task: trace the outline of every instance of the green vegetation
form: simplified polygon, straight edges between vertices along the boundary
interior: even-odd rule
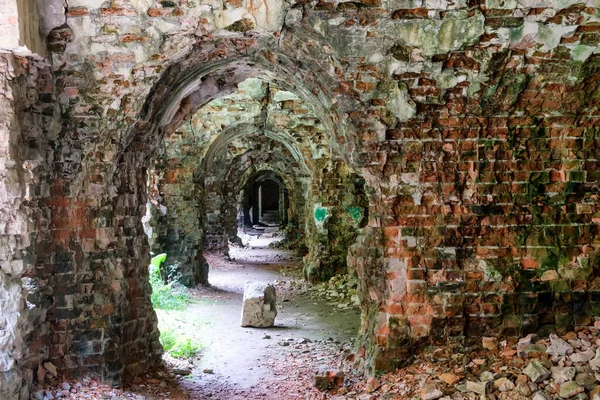
[[[201,350],[203,346],[192,338],[180,336],[175,330],[169,329],[165,329],[161,332],[160,341],[165,351],[173,357],[180,358],[191,358],[197,355]]]
[[[167,318],[172,322],[178,318],[182,314],[178,312],[183,310],[190,304],[190,296],[188,290],[176,282],[177,276],[175,273],[165,274],[165,270],[161,269],[161,265],[165,262],[167,255],[163,253],[152,258],[149,268],[149,278],[152,289],[151,299],[154,309],[171,311],[167,313],[163,312],[157,312],[158,315]],[[191,358],[197,355],[202,348],[202,344],[195,338],[189,337],[183,329],[177,329],[169,328],[159,322],[160,336],[160,342],[164,350],[173,357],[180,358]],[[168,280],[172,280],[170,283],[164,283]]]
[[[167,283],[165,283],[161,274],[161,264],[166,260],[166,254],[163,253],[153,258],[149,268],[149,278],[152,289],[151,300],[155,309],[170,310],[180,310],[186,307],[190,303],[189,294],[186,288],[181,286],[174,281]]]

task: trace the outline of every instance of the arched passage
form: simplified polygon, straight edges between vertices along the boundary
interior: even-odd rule
[[[258,223],[265,223],[277,225],[282,225],[287,223],[287,213],[289,206],[289,195],[284,180],[274,172],[258,174],[248,181],[242,190],[239,196],[244,199],[238,206],[238,214],[242,214],[243,217],[238,225],[243,226],[251,226]]]
[[[3,171],[8,190],[5,263],[2,268],[3,293],[20,290],[21,260],[34,286],[32,319],[31,354],[24,356],[25,301],[13,302],[5,313],[15,318],[2,353],[8,355],[11,386],[19,389],[44,358],[55,362],[60,372],[75,375],[90,374],[116,381],[144,372],[160,355],[145,280],[148,248],[139,219],[147,201],[145,164],[159,153],[163,138],[175,134],[203,104],[231,92],[250,76],[260,77],[298,95],[325,125],[330,153],[364,176],[369,200],[369,221],[352,252],[351,264],[360,273],[367,361],[377,369],[391,369],[407,360],[416,344],[500,334],[512,335],[537,330],[561,329],[593,321],[598,274],[597,161],[598,98],[597,9],[568,1],[550,5],[541,13],[518,2],[451,4],[433,2],[424,9],[405,9],[393,2],[277,4],[271,20],[268,9],[243,2],[233,11],[217,1],[216,8],[196,7],[196,2],[121,2],[114,7],[105,2],[80,2],[86,6],[66,8],[52,1],[40,13],[45,20],[57,15],[55,23],[42,24],[52,53],[46,62],[18,48],[25,43],[38,50],[37,19],[25,28],[23,12],[38,15],[33,1],[9,2],[8,34],[2,36],[2,82],[8,82],[1,94],[7,159]],[[306,204],[307,229],[326,229],[336,207],[329,200]],[[332,176],[336,163],[316,162],[310,170]],[[551,285],[540,280],[546,272],[562,278]],[[334,183],[313,175],[307,191],[314,189],[317,182]],[[186,241],[199,250],[203,244],[191,237]],[[182,198],[191,201],[197,194],[193,189]]]

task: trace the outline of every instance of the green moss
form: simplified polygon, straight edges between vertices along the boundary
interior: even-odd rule
[[[555,322],[557,326],[561,326],[566,327],[571,325],[573,320],[571,315],[569,314],[555,314]]]
[[[234,32],[246,32],[251,30],[254,28],[254,24],[250,19],[246,18],[243,19],[238,21],[237,21],[225,28],[227,30]]]

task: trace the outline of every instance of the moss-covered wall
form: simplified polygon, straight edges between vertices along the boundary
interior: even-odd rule
[[[175,155],[221,143],[225,160],[244,140],[216,140],[229,134],[267,132],[273,149],[285,147],[297,165],[308,199],[303,205],[307,238],[324,245],[313,251],[308,264],[324,261],[320,251],[342,258],[342,248],[354,241],[339,226],[352,225],[354,201],[347,193],[356,189],[354,174],[364,178],[369,220],[351,248],[348,265],[360,278],[366,368],[380,370],[407,362],[412,351],[427,343],[558,330],[595,321],[598,309],[598,180],[600,37],[598,4],[593,1],[439,1],[369,0],[354,2],[317,1],[290,4],[273,0],[258,8],[242,0],[233,9],[217,1],[207,8],[192,1],[154,3],[123,0],[118,6],[100,2],[67,7],[64,25],[52,33],[48,67],[52,77],[40,84],[27,69],[22,76],[22,112],[41,110],[21,132],[45,125],[44,116],[60,114],[60,126],[48,136],[48,147],[30,165],[48,165],[31,190],[49,202],[33,220],[47,228],[48,239],[37,243],[33,269],[66,276],[59,282],[49,277],[46,307],[52,311],[48,331],[38,344],[63,374],[100,376],[115,382],[143,372],[157,359],[158,345],[146,278],[149,248],[141,220],[147,209],[147,168],[153,160],[180,171],[164,175],[163,196],[172,182],[194,182],[167,206],[167,218],[189,218],[177,208],[190,205],[197,194],[206,197],[206,178],[195,174],[198,168],[169,156],[168,144],[189,126],[202,128],[172,149]],[[237,113],[231,96],[251,77],[263,81],[245,100],[250,109]],[[183,249],[199,252],[204,242],[184,239],[187,229],[176,231]],[[188,225],[201,230],[204,212],[218,209],[199,205]],[[37,209],[26,190],[18,196],[26,210]],[[316,218],[335,223],[318,234]],[[37,141],[28,139],[15,148],[24,152]],[[11,110],[16,103],[2,90]],[[289,158],[279,149],[279,163]],[[206,112],[200,121],[193,121],[198,112]],[[222,102],[213,109],[210,101]]]

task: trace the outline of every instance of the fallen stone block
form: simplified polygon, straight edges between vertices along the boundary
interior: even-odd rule
[[[338,388],[342,386],[344,381],[344,372],[337,370],[329,370],[327,366],[322,366],[315,369],[314,382],[314,386],[320,390],[325,391],[331,389]]]
[[[571,380],[575,377],[577,371],[575,367],[566,367],[552,366],[551,369],[552,378],[556,383],[561,384]]]
[[[527,375],[531,380],[531,381],[535,383],[540,382],[544,380],[550,376],[551,372],[544,367],[539,361],[533,359],[523,371],[523,373]]]
[[[498,346],[498,339],[494,337],[483,337],[482,340],[482,346],[484,349],[491,350],[496,350]]]
[[[476,393],[480,395],[484,396],[488,393],[489,389],[489,382],[479,382],[467,381],[466,386],[468,391]]]
[[[274,286],[268,284],[264,282],[254,281],[247,281],[245,285],[244,291],[241,322],[241,327],[270,327],[274,326],[274,321],[277,314],[276,303],[276,294]]]
[[[558,335],[551,334],[550,337],[551,345],[547,348],[546,353],[553,356],[564,356],[573,353],[573,349],[571,345],[557,336]]]
[[[581,386],[588,390],[592,390],[596,387],[598,386],[597,381],[595,376],[589,373],[585,372],[581,372],[576,375],[575,380],[576,383]]]
[[[562,398],[569,398],[574,396],[585,391],[584,387],[580,387],[577,383],[573,381],[570,381],[560,385],[559,396]]]
[[[542,391],[538,391],[533,394],[532,400],[551,400],[551,397],[546,393]]]
[[[578,353],[573,354],[570,356],[570,360],[575,364],[582,364],[587,363],[591,360],[595,358],[595,352],[592,350],[586,350],[586,351]]]
[[[421,400],[436,400],[442,397],[443,396],[443,392],[437,387],[437,385],[429,383],[424,383],[421,388]]]
[[[515,388],[515,384],[511,381],[505,377],[502,377],[494,381],[494,386],[501,392],[505,392],[513,390]]]

